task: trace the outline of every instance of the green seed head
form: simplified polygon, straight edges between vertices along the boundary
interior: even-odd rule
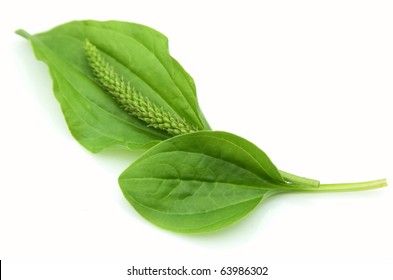
[[[148,98],[143,96],[132,87],[129,82],[124,81],[122,77],[115,72],[113,67],[107,62],[105,58],[95,46],[87,40],[85,42],[85,51],[88,63],[94,75],[102,86],[127,113],[143,121],[149,126],[158,129],[164,130],[172,135],[184,134],[194,132],[198,130],[195,126],[190,125],[185,119],[178,118],[165,111],[151,102]]]

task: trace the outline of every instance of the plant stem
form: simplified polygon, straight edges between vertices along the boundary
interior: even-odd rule
[[[317,180],[312,179],[298,176],[293,174],[282,171],[280,171],[280,173],[285,180],[286,181],[287,181],[289,185],[299,186],[300,188],[304,187],[311,188],[317,188],[320,186],[320,182]]]
[[[364,182],[349,183],[331,184],[320,184],[318,188],[314,188],[304,187],[300,186],[293,190],[296,190],[294,191],[309,192],[335,192],[354,191],[358,191],[375,189],[385,187],[387,186],[387,180],[385,179],[378,179],[380,180],[376,180]]]

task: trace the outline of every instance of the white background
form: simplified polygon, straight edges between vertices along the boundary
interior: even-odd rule
[[[320,180],[324,183],[363,181],[384,178],[393,183],[392,145],[393,41],[393,6],[391,1],[304,1],[101,1],[27,1],[16,0],[0,2],[0,71],[1,82],[0,107],[1,148],[0,203],[0,257],[3,261],[3,279],[130,279],[125,270],[132,266],[178,267],[182,265],[215,269],[230,265],[253,266],[269,266],[269,279],[393,279],[393,271],[388,267],[393,265],[393,187],[354,193],[287,195],[272,199],[237,224],[217,233],[202,235],[179,235],[158,228],[141,218],[123,197],[117,184],[117,176],[137,157],[135,153],[114,150],[92,155],[74,140],[68,130],[58,104],[53,95],[51,82],[46,66],[36,60],[28,41],[14,34],[15,29],[22,28],[33,34],[74,19],[121,20],[142,23],[163,32],[169,39],[171,53],[193,77],[197,86],[200,104],[213,129],[229,131],[249,139],[266,152],[280,169]]]

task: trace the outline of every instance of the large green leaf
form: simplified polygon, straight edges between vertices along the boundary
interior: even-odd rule
[[[146,26],[130,23],[114,21],[103,22],[93,21],[74,21],[57,27],[47,32],[38,34],[33,36],[21,30],[17,32],[31,41],[37,58],[48,65],[53,82],[55,95],[60,103],[68,125],[74,137],[85,147],[91,151],[96,152],[110,146],[122,146],[131,149],[138,149],[153,145],[170,137],[166,133],[147,126],[143,122],[123,111],[113,99],[102,89],[94,78],[85,56],[84,44],[87,39],[98,47],[119,74],[147,98],[173,115],[185,119],[190,123],[200,129],[210,129],[197,103],[196,92],[193,80],[179,64],[169,55],[167,38],[160,33]]]
[[[119,183],[125,197],[138,212],[149,221],[163,228],[178,232],[191,233],[209,232],[220,229],[237,221],[249,213],[259,204],[272,195],[277,194],[299,192],[327,192],[367,190],[383,187],[387,185],[386,179],[365,182],[337,184],[321,184],[317,181],[284,172],[278,170],[265,153],[252,143],[238,136],[226,132],[208,131],[201,131],[193,133],[180,135],[161,142],[146,152],[119,176]]]
[[[248,141],[227,132],[203,131],[175,137],[162,142],[149,150],[130,166],[119,178],[119,183],[126,198],[140,214],[153,223],[170,230],[189,233],[213,231],[233,223],[240,219],[253,209],[265,198],[275,193],[285,191],[288,187],[288,183],[281,177],[280,173],[264,152]]]

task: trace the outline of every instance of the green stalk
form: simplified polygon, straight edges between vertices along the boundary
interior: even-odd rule
[[[377,180],[362,182],[350,183],[328,184],[320,184],[318,188],[313,188],[301,186],[299,186],[293,190],[295,191],[308,192],[336,192],[357,191],[370,190],[385,187],[387,186],[387,180],[385,179],[381,179]]]
[[[313,188],[317,188],[320,186],[320,182],[317,180],[303,177],[299,176],[283,171],[279,171],[285,181],[287,181],[289,185],[292,185],[302,187]]]

